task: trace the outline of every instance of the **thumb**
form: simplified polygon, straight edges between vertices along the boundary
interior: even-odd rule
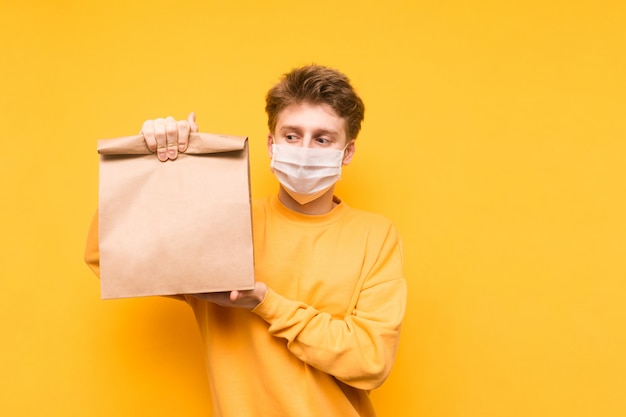
[[[198,132],[198,127],[196,121],[196,117],[195,112],[191,112],[188,117],[187,120],[189,123],[191,132]]]

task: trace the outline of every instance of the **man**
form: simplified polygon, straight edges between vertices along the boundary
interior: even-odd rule
[[[368,392],[381,385],[389,374],[395,357],[406,303],[406,285],[402,269],[402,250],[400,240],[392,224],[384,217],[352,208],[334,195],[335,182],[340,178],[342,165],[348,165],[355,154],[355,143],[364,115],[363,103],[343,73],[322,66],[307,66],[290,71],[266,95],[269,132],[267,142],[272,170],[280,182],[279,195],[252,202],[256,285],[253,290],[222,293],[186,295],[182,297],[191,307],[200,328],[210,381],[214,415],[228,417],[267,416],[375,416]],[[189,132],[198,130],[192,113],[187,121],[176,121],[171,118],[146,121],[141,129],[148,145],[161,161],[173,160],[186,149]],[[94,231],[88,243],[85,260],[97,272],[97,235]]]

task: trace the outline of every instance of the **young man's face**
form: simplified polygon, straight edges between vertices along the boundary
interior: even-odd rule
[[[268,151],[271,159],[272,155],[272,143],[322,149],[345,149],[343,164],[347,165],[351,160],[355,150],[354,141],[347,138],[345,119],[339,117],[335,111],[328,104],[313,104],[305,102],[288,106],[278,114],[275,130],[268,135]]]

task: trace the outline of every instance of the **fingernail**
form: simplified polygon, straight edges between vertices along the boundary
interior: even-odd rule
[[[166,153],[163,151],[159,151],[158,153],[158,157],[160,160],[164,160],[167,159]]]
[[[171,150],[168,150],[168,155],[170,159],[172,159],[176,158],[177,155],[177,151],[173,149],[169,149]]]

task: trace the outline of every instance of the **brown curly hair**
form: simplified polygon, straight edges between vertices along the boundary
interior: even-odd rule
[[[356,139],[361,127],[365,110],[363,102],[354,89],[345,75],[338,71],[324,66],[314,65],[310,65],[294,69],[284,75],[278,83],[269,90],[266,96],[266,105],[265,110],[268,116],[268,125],[271,133],[275,129],[278,115],[283,109],[292,104],[306,102],[314,104],[327,104],[345,121],[348,140]]]

